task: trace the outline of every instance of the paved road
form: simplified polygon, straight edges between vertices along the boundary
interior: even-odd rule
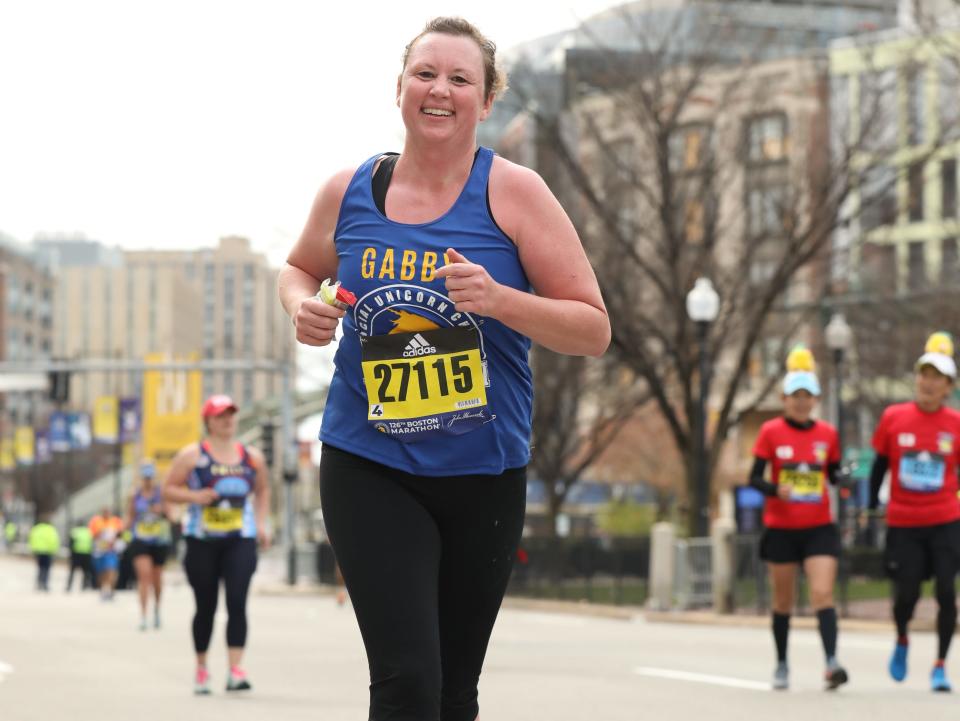
[[[0,556],[0,718],[4,721],[101,721],[105,719],[237,721],[360,721],[366,718],[366,665],[352,612],[327,596],[270,593],[269,563],[250,602],[251,631],[247,668],[256,690],[244,698],[227,697],[221,690],[226,666],[222,650],[225,618],[218,617],[211,657],[216,694],[206,698],[193,698],[189,627],[193,600],[179,573],[171,573],[162,631],[138,632],[136,600],[131,593],[120,594],[114,603],[101,603],[93,593],[65,595],[63,567],[53,571],[54,592],[43,595],[31,591],[33,567],[27,561]],[[639,719],[793,720],[952,721],[960,715],[960,698],[927,692],[925,676],[934,655],[934,638],[926,633],[914,638],[914,674],[900,687],[886,679],[884,668],[891,635],[859,632],[841,636],[841,656],[851,671],[854,683],[837,694],[820,690],[821,654],[815,631],[798,631],[790,641],[794,688],[785,694],[766,690],[773,644],[766,629],[646,623],[643,619],[620,620],[578,615],[505,609],[493,637],[481,688],[483,721],[635,721]]]

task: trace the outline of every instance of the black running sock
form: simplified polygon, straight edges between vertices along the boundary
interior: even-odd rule
[[[817,615],[819,630],[827,660],[832,659],[836,656],[836,651],[838,632],[838,628],[837,615],[834,607],[830,607],[817,611]]]
[[[937,619],[938,647],[938,659],[942,660],[946,659],[953,637],[957,621],[957,611],[955,603],[951,606],[941,606],[938,612]]]
[[[778,662],[782,663],[786,663],[787,655],[787,645],[790,621],[790,614],[781,614],[774,612],[772,616],[772,626],[777,652]]]

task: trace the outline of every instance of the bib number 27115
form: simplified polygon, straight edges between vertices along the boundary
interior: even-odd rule
[[[438,435],[461,435],[490,420],[486,394],[486,368],[480,352],[478,335],[476,330],[457,328],[368,337],[362,339],[363,358],[362,365],[368,400],[368,421],[379,431],[394,436],[403,441],[415,441]]]

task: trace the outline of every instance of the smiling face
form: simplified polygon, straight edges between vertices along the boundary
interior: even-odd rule
[[[237,424],[236,412],[233,408],[229,408],[218,415],[208,417],[205,420],[207,426],[208,434],[213,437],[227,439],[232,437],[236,434]]]
[[[941,373],[931,365],[924,365],[918,371],[916,377],[916,403],[925,411],[931,412],[940,408],[952,391],[953,385],[951,378]]]
[[[798,390],[792,394],[783,396],[784,408],[784,416],[797,423],[806,423],[811,419],[814,408],[816,404],[816,397],[806,390]]]
[[[411,49],[408,58],[397,85],[397,101],[407,131],[436,140],[444,140],[465,137],[474,142],[477,125],[489,115],[493,100],[493,93],[484,94],[484,63],[480,47],[472,38],[441,33],[428,33],[419,39]]]

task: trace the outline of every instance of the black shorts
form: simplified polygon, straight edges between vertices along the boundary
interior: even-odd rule
[[[143,555],[150,555],[154,566],[162,566],[166,563],[170,548],[168,544],[151,544],[135,539],[130,543],[130,558],[134,559],[138,556]]]
[[[960,569],[960,520],[942,524],[930,526],[906,527],[888,527],[886,534],[886,544],[884,554],[884,565],[888,576],[895,579],[903,572],[925,580],[933,575],[936,560],[947,559],[955,571]]]
[[[836,524],[831,523],[808,528],[794,529],[767,528],[763,534],[760,544],[760,559],[773,563],[801,563],[808,557],[825,555],[837,558],[840,554],[840,539]]]

